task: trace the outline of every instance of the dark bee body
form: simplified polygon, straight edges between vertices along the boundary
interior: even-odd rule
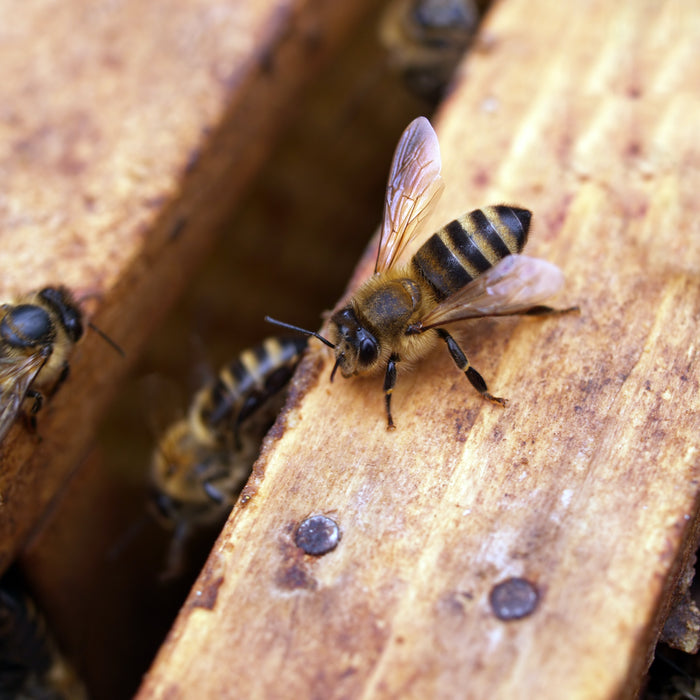
[[[267,338],[262,344],[243,352],[239,357],[221,370],[216,380],[196,393],[186,417],[172,425],[164,434],[153,457],[151,474],[154,491],[154,502],[162,518],[175,528],[168,569],[173,572],[179,568],[182,544],[192,529],[219,520],[229,511],[249,474],[260,448],[261,441],[277,415],[283,398],[282,390],[289,381],[307,343],[306,338],[283,338]]]
[[[411,363],[425,356],[438,339],[444,340],[456,365],[484,398],[504,407],[507,401],[490,394],[482,377],[470,364],[465,354],[443,326],[464,320],[490,316],[554,314],[562,312],[537,304],[556,292],[563,284],[563,276],[555,266],[545,261],[520,255],[528,236],[531,213],[523,208],[500,205],[475,210],[449,223],[427,239],[406,264],[400,261],[427,211],[441,191],[439,147],[435,133],[427,120],[421,117],[411,123],[399,141],[390,172],[374,275],[362,284],[344,307],[334,313],[329,320],[329,338],[270,319],[273,323],[312,335],[334,349],[336,360],[331,376],[339,369],[344,377],[385,370],[384,388],[388,428],[394,427],[391,411],[391,396],[396,380],[398,362]]]
[[[87,696],[84,687],[58,650],[55,643],[47,631],[45,622],[30,599],[15,586],[4,584],[0,589],[0,698],[40,698],[44,700],[81,700]]]
[[[15,304],[3,304],[0,308],[0,385],[2,392],[0,399],[0,441],[4,437],[26,398],[33,399],[32,414],[40,409],[42,402],[41,390],[55,390],[68,374],[68,358],[73,347],[83,335],[83,319],[82,312],[69,291],[63,287],[48,287],[28,295]]]

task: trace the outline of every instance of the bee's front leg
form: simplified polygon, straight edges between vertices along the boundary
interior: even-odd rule
[[[388,430],[394,430],[395,428],[391,412],[391,395],[396,382],[397,370],[396,365],[400,359],[397,354],[392,354],[389,359],[387,366],[384,383],[384,389],[386,406],[387,420],[388,420],[387,427]]]

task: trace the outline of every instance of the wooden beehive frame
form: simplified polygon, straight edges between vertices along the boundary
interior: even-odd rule
[[[377,378],[327,382],[332,361],[323,348],[315,348],[301,367],[288,410],[269,439],[244,498],[234,512],[138,697],[236,694],[242,697],[533,697],[612,698],[637,692],[683,563],[696,544],[698,393],[697,344],[699,239],[696,224],[698,96],[697,15],[678,3],[662,3],[652,14],[641,3],[590,3],[575,9],[542,0],[536,3],[503,2],[490,15],[478,50],[469,57],[437,120],[448,189],[431,222],[435,226],[474,206],[495,201],[524,203],[536,211],[528,251],[560,264],[568,278],[563,304],[580,303],[581,317],[473,324],[465,341],[472,360],[496,392],[512,400],[505,412],[480,400],[441,352],[399,380],[394,396],[398,431],[385,430],[380,384]],[[294,531],[305,517],[317,513],[333,517],[342,531],[341,545],[321,558],[309,557],[294,545]],[[495,586],[514,577],[525,580],[539,596],[533,612],[520,620],[500,620],[489,597]],[[363,262],[356,279],[371,273],[371,253]]]

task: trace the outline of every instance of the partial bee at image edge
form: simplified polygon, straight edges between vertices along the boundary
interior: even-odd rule
[[[86,319],[72,292],[63,286],[50,286],[25,294],[15,302],[0,304],[0,443],[3,440],[17,416],[21,413],[26,402],[32,401],[26,415],[31,428],[35,428],[35,417],[43,405],[44,394],[53,395],[67,378],[69,371],[69,359],[74,347],[83,336],[86,323],[92,329],[123,357],[125,352],[110,337]]]

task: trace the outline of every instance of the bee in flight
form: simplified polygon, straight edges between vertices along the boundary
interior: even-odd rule
[[[8,303],[0,305],[0,441],[1,443],[26,399],[31,400],[30,414],[32,420],[43,404],[42,390],[53,393],[68,376],[69,368],[68,359],[73,347],[83,336],[83,313],[69,290],[61,286],[56,286],[29,293],[12,305]],[[123,350],[91,323],[87,324],[95,330],[123,356]]]
[[[193,529],[218,521],[227,514],[248,477],[259,452],[263,437],[274,421],[283,400],[282,389],[287,385],[307,343],[307,338],[272,337],[243,353],[220,371],[218,377],[195,395],[186,417],[173,423],[164,433],[153,455],[151,466],[154,505],[162,523],[175,528],[165,577],[177,574],[182,567],[182,546]]]
[[[483,378],[470,364],[464,352],[444,326],[468,319],[516,315],[541,315],[570,312],[577,308],[558,310],[538,304],[560,289],[564,279],[559,269],[551,263],[519,254],[526,243],[531,217],[530,210],[500,204],[473,211],[449,223],[431,236],[406,263],[402,261],[402,255],[442,189],[440,152],[436,134],[427,119],[419,117],[408,126],[399,140],[389,176],[374,275],[364,282],[345,306],[334,312],[329,321],[329,337],[266,317],[269,322],[313,336],[335,350],[336,359],[330,381],[339,368],[344,378],[384,370],[384,390],[388,429],[395,428],[391,410],[391,398],[400,361],[411,363],[425,356],[439,339],[444,341],[453,360],[478,392],[490,401],[505,407],[506,401],[490,394]]]

